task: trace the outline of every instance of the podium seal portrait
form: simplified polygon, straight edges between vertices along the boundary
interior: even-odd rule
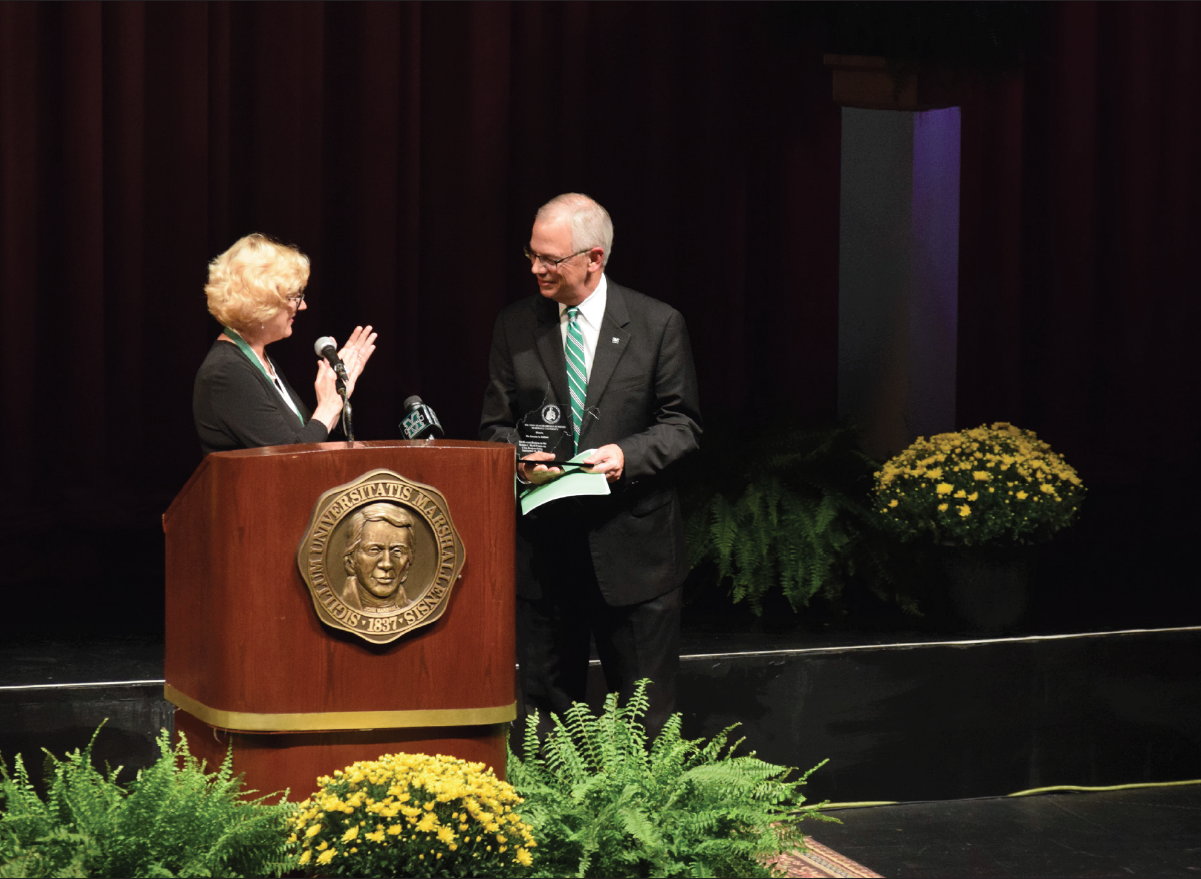
[[[326,491],[318,500],[298,550],[298,566],[310,592],[317,615],[326,624],[378,644],[390,643],[408,632],[437,620],[445,611],[465,560],[465,549],[454,526],[446,500],[437,489],[408,480],[390,470],[380,469],[368,472],[355,481]]]

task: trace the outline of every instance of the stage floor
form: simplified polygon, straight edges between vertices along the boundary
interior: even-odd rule
[[[900,804],[832,811],[844,823],[835,825],[813,822],[806,831],[822,844],[886,877],[962,877],[966,879],[1001,877],[1183,877],[1201,875],[1201,784],[1190,785],[1126,790]]]
[[[951,783],[944,799],[905,795],[911,781],[889,788],[889,773],[907,764],[918,777],[984,772],[985,765],[1000,764],[1003,751],[976,726],[965,725],[960,738],[980,745],[961,754],[939,739],[920,750],[932,734],[912,716],[943,729],[964,713],[971,688],[987,695],[983,717],[1004,733],[1015,717],[1040,732],[1020,754],[1027,764],[1009,781],[988,784],[1005,793],[1042,783],[1106,784],[1105,773],[1122,780],[1187,781],[1200,776],[1194,757],[1198,737],[1197,630],[994,640],[953,641],[928,635],[808,635],[802,643],[790,635],[685,633],[681,706],[698,727],[743,720],[748,743],[767,759],[807,767],[826,755],[833,759],[809,781],[809,800],[926,800],[831,811],[843,824],[811,823],[804,830],[821,844],[876,873],[890,877],[992,877],[1195,876],[1201,874],[1201,784],[1073,794],[967,798]],[[0,645],[0,752],[7,761],[18,751],[35,760],[41,746],[57,754],[86,743],[100,719],[111,718],[97,742],[96,758],[134,770],[154,758],[154,734],[172,719],[172,707],[162,699],[163,649],[161,638],[133,637],[20,641]],[[1034,679],[1060,683],[1011,706],[997,700],[1004,682],[1023,679],[1029,654],[1048,670]],[[825,690],[853,695],[855,705],[888,701],[890,712],[874,713],[863,731],[848,725],[847,709],[819,695]],[[858,745],[868,731],[908,730],[901,750],[891,754],[880,742]],[[1131,712],[1081,713],[1096,693],[1111,699],[1124,692]],[[934,712],[918,695],[929,686],[951,704],[945,717]],[[1060,705],[1062,715],[1051,724],[1035,718],[1034,703]],[[1098,768],[1090,773],[1071,768],[1076,755],[1086,752]],[[832,784],[854,770],[869,780],[857,786]],[[942,676],[944,665],[965,679],[961,692]],[[1122,752],[1121,764],[1100,764],[1107,746]],[[1034,773],[1036,757],[1053,768]],[[796,741],[788,751],[785,731]]]
[[[161,636],[135,635],[107,637],[55,638],[35,637],[13,638],[0,646],[0,687],[33,687],[49,685],[92,684],[101,682],[163,680],[164,643]],[[692,632],[685,630],[682,637],[682,657],[691,657],[733,654],[757,654],[808,649],[858,648],[883,645],[899,641],[915,643],[945,641],[947,636],[913,632],[872,634],[839,632],[798,634],[794,633]]]
[[[745,747],[769,762],[806,769],[826,760],[805,788],[810,802],[967,800],[1062,784],[1097,786],[1201,779],[1201,627],[1186,628],[972,639],[913,633],[892,633],[885,637],[848,633],[684,633],[677,703],[687,738],[709,737],[737,722]],[[0,713],[0,753],[62,751],[86,743],[102,719],[110,719],[97,743],[98,753],[142,742],[139,750],[120,759],[132,770],[155,757],[154,738],[162,725],[171,726],[174,709],[162,698],[163,648],[161,638],[133,637],[12,641],[0,647]],[[588,699],[597,709],[604,700],[604,683],[598,664],[590,674]]]

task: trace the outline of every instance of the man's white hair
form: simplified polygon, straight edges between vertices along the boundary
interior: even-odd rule
[[[586,248],[600,247],[604,250],[603,265],[607,266],[611,251],[614,233],[611,219],[607,211],[589,196],[579,193],[567,193],[558,196],[544,204],[537,212],[534,222],[541,222],[568,219],[571,229],[572,251],[580,251]]]

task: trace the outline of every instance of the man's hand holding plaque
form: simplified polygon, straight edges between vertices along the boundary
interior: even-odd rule
[[[592,449],[582,451],[568,461],[554,460],[548,452],[530,453],[518,463],[519,473],[527,474],[531,484],[522,493],[520,503],[523,514],[527,514],[543,504],[563,498],[610,494],[608,482],[613,473],[613,459],[601,455],[602,450]],[[601,465],[603,460],[610,468],[604,471],[592,468]],[[554,461],[553,465],[543,464],[538,461]],[[586,460],[593,460],[593,465],[586,464]]]
[[[540,464],[519,463],[518,468],[523,480],[533,485],[541,485],[551,481],[563,475],[564,471],[562,467],[556,466],[550,467]],[[545,451],[539,451],[524,455],[522,462],[552,461],[556,458],[552,453]]]

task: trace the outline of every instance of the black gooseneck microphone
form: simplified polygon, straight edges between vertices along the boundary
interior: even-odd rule
[[[343,400],[343,405],[341,415],[342,426],[349,442],[354,443],[353,414],[347,391],[348,376],[345,366],[341,360],[336,348],[335,340],[329,336],[325,336],[318,339],[313,346],[316,354],[326,360],[336,373],[337,379],[336,384],[337,390]]]
[[[342,382],[348,382],[349,380],[345,366],[341,360],[335,345],[335,340],[329,336],[325,336],[318,339],[314,345],[315,353],[326,360]]]
[[[417,439],[431,439],[444,437],[444,430],[432,408],[425,404],[418,395],[414,395],[405,399],[403,404],[406,411],[399,426],[405,438],[410,440]]]

